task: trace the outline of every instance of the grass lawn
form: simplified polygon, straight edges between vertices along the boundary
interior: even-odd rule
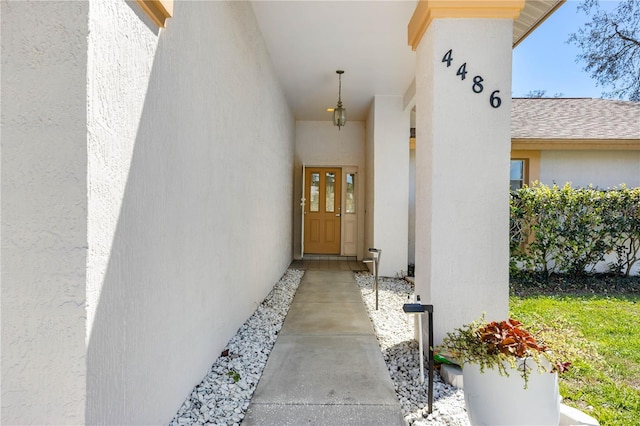
[[[559,320],[568,327],[567,340],[574,347],[585,349],[584,356],[572,361],[573,366],[568,372],[560,376],[560,391],[565,404],[576,407],[597,419],[601,425],[640,425],[640,295],[635,292],[618,291],[614,288],[593,294],[585,291],[580,291],[550,291],[512,292],[510,303],[511,316],[526,324],[540,317],[547,325]]]

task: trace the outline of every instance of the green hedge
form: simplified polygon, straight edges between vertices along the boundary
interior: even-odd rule
[[[601,191],[592,187],[574,189],[569,183],[563,187],[537,184],[511,192],[510,241],[512,272],[523,270],[548,275],[552,273],[577,274],[593,273],[596,263],[604,260],[609,252],[615,255],[608,272],[619,275],[628,276],[636,262],[640,261],[640,188],[623,187]]]

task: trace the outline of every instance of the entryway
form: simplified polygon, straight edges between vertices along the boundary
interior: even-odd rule
[[[309,201],[305,204],[304,219],[304,252],[314,254],[340,254],[341,248],[341,203],[342,199],[341,182],[341,168],[310,168],[305,169],[305,199]]]
[[[354,166],[348,166],[308,167],[303,165],[301,206],[303,206],[302,213],[302,244],[301,257],[307,258],[311,255],[357,257],[359,229],[357,204],[358,194],[358,168]]]
[[[369,271],[368,267],[362,262],[357,260],[355,256],[329,256],[309,255],[302,259],[293,260],[288,268],[301,270],[340,271],[365,272]]]

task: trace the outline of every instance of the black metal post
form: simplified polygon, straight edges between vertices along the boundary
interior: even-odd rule
[[[434,371],[434,344],[433,321],[433,305],[422,305],[419,301],[419,295],[418,298],[418,303],[403,304],[403,310],[405,313],[422,315],[426,311],[428,315],[429,326],[428,331],[429,359],[428,370],[428,413],[431,414],[433,410],[433,393]],[[419,358],[421,374],[420,372],[421,384],[423,380],[422,367],[423,358]],[[420,344],[422,348],[422,327],[421,326],[419,332]],[[423,357],[422,349],[420,347],[419,356]]]
[[[429,373],[428,384],[429,388],[428,405],[428,413],[431,414],[433,406],[433,400],[434,360],[434,352],[433,317],[433,305],[427,305],[426,308],[428,312],[428,316],[429,326],[428,330],[429,350]]]

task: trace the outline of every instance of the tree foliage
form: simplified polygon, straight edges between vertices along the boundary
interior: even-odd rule
[[[522,97],[527,98],[548,98],[552,96],[546,96],[546,90],[537,89],[535,90],[531,90]],[[552,98],[562,98],[564,95],[564,93],[555,93]]]
[[[569,42],[578,46],[583,52],[577,56],[577,62],[585,62],[584,70],[590,73],[600,86],[611,87],[611,91],[603,93],[605,97],[622,99],[626,97],[633,101],[640,101],[640,0],[621,0],[613,10],[603,10],[598,0],[584,0],[578,7],[578,11],[582,11],[591,16],[591,21],[577,32],[570,35]]]

